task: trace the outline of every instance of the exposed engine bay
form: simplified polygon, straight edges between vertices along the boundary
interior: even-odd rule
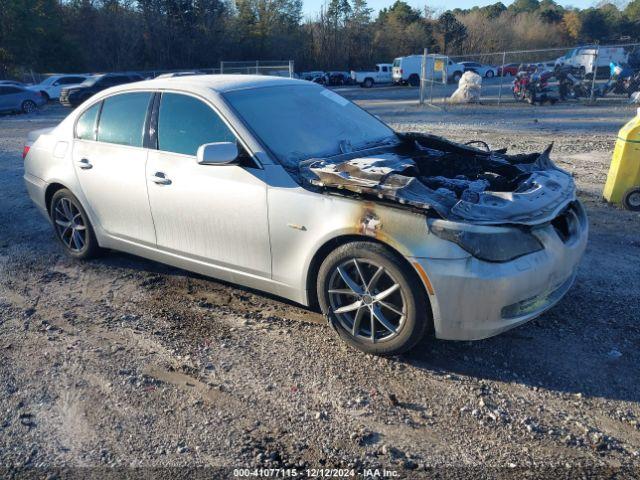
[[[398,135],[401,143],[367,151],[364,157],[361,152],[348,153],[327,159],[311,159],[300,164],[300,178],[303,183],[330,191],[341,190],[430,211],[443,218],[482,224],[511,223],[534,224],[552,218],[575,198],[575,188],[571,175],[555,166],[549,158],[551,145],[543,153],[509,155],[503,150],[483,150],[472,146],[455,143],[436,136],[409,133]]]

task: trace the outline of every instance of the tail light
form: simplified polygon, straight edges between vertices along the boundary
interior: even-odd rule
[[[400,69],[400,73],[402,76],[403,72],[403,69]]]
[[[29,145],[26,145],[23,147],[22,156],[23,161],[26,157],[30,149],[30,147]]]

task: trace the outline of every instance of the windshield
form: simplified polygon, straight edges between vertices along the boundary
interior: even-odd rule
[[[89,87],[94,85],[97,81],[97,80],[101,78],[101,76],[91,76],[84,80],[80,85],[85,87]]]
[[[334,92],[315,85],[280,86],[233,91],[223,95],[248,126],[266,145],[285,167],[297,167],[300,161],[317,157],[327,157],[386,143],[396,142],[397,138],[392,130],[382,122]]]
[[[53,84],[55,80],[59,77],[55,76],[50,76],[40,82],[40,85],[46,86],[44,85],[49,85]]]

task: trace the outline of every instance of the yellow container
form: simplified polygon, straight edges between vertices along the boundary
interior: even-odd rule
[[[640,109],[638,109],[638,115],[625,125],[619,132],[603,194],[605,200],[614,203],[620,204],[634,190],[640,187]]]

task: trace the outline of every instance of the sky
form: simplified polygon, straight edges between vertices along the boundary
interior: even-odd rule
[[[439,10],[444,10],[456,8],[470,8],[474,6],[482,6],[495,3],[499,0],[491,0],[487,1],[479,0],[458,0],[448,3],[442,0],[432,0],[427,4],[432,8]],[[320,10],[326,0],[303,0],[303,11],[305,16],[314,17]],[[579,0],[563,1],[561,0],[556,3],[566,6],[572,6],[582,8],[590,7],[597,3],[595,0]],[[389,6],[393,4],[395,0],[368,0],[367,2],[370,8],[376,13],[381,9]],[[427,3],[423,0],[405,0],[411,5],[416,8],[422,9]],[[503,3],[508,6],[512,2],[503,0]]]

